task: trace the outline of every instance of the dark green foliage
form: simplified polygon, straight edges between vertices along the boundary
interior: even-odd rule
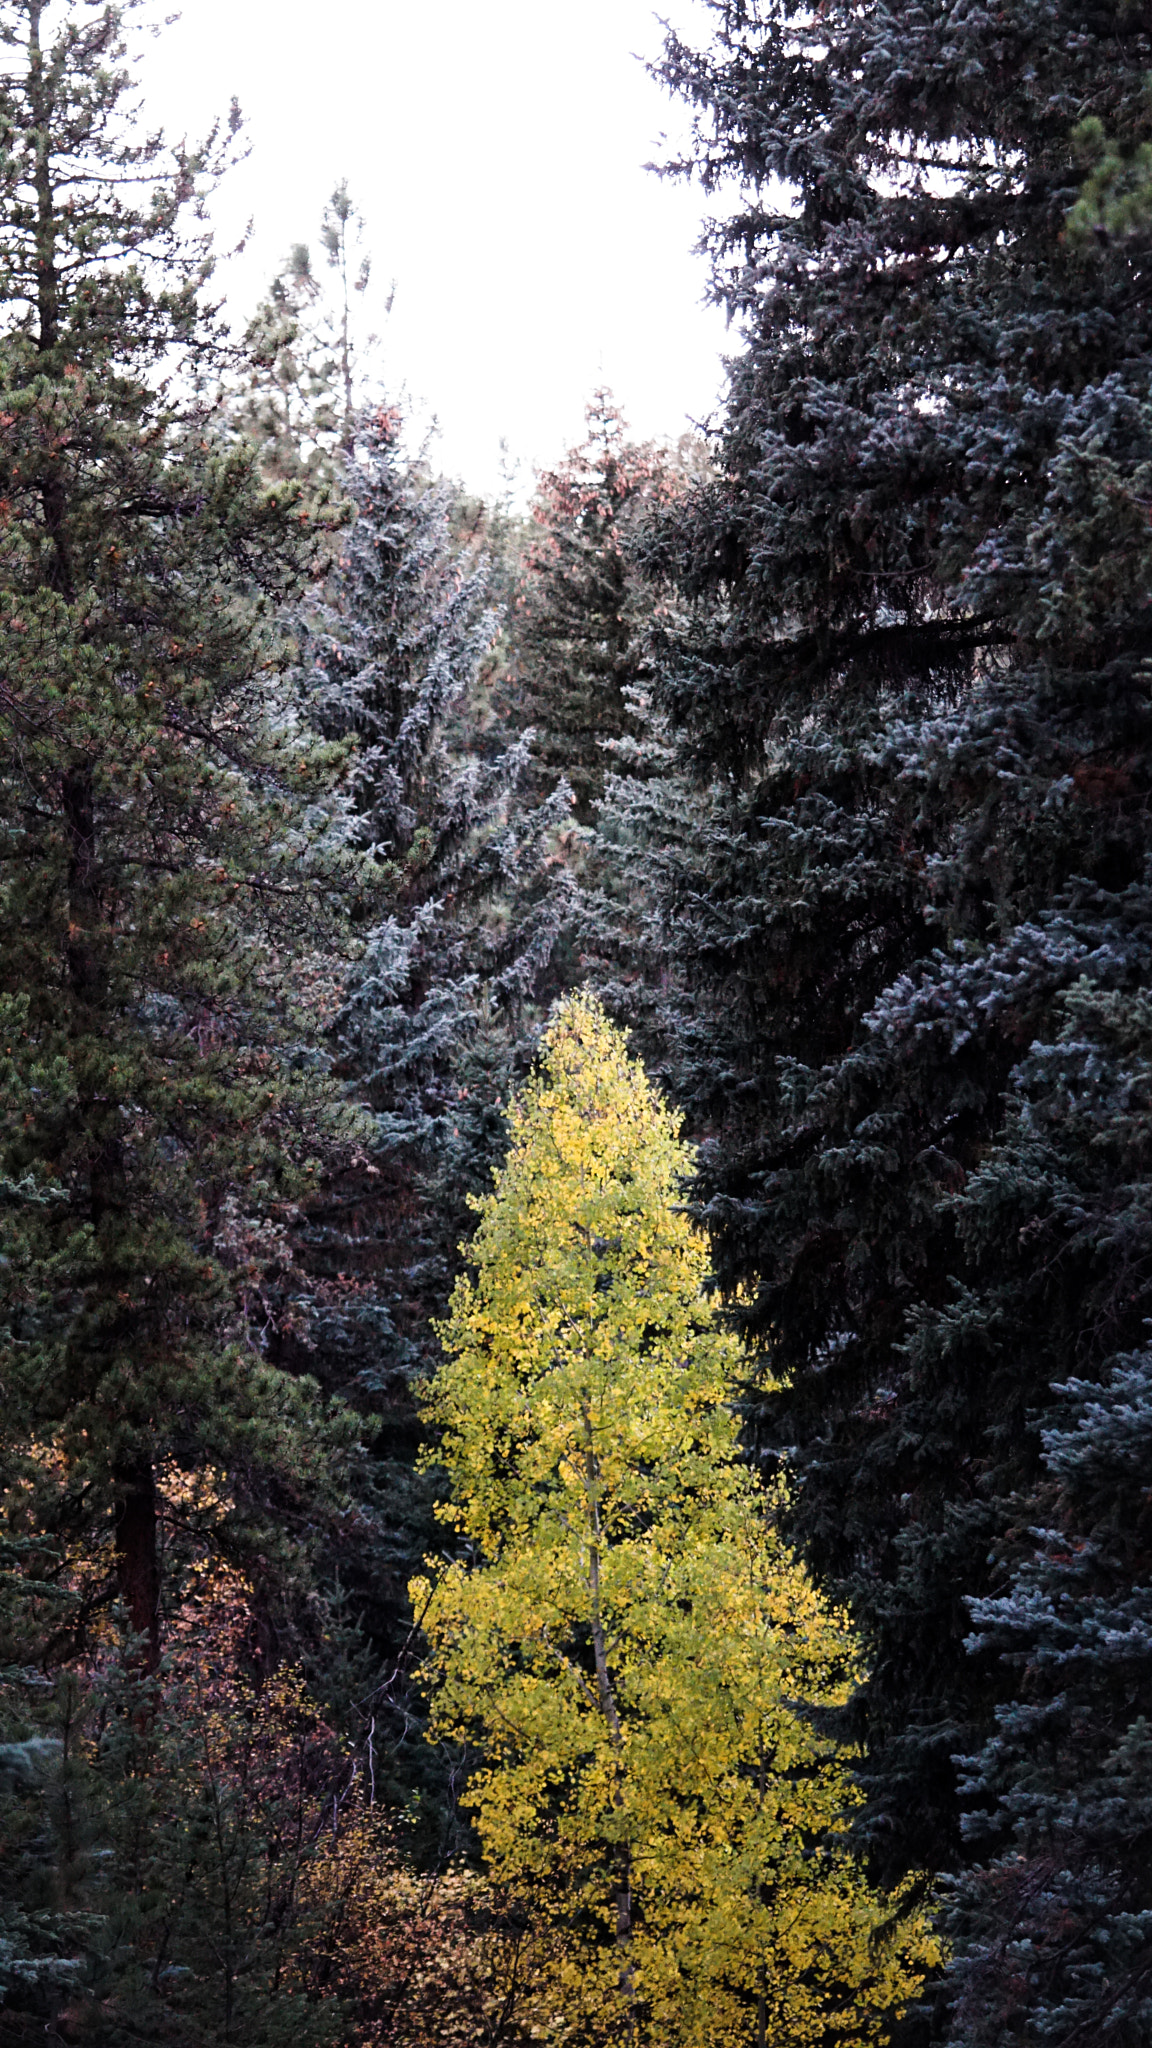
[[[271,1639],[293,1640],[323,1530],[340,1516],[351,1421],[272,1355],[293,1267],[290,1230],[302,1200],[355,1139],[355,1121],[326,1074],[315,1008],[343,944],[343,902],[365,884],[335,784],[344,756],[303,725],[279,679],[285,663],[272,615],[312,556],[311,530],[292,494],[269,494],[199,396],[220,370],[219,335],[200,298],[210,270],[204,243],[182,241],[182,217],[228,156],[228,144],[170,156],[132,124],[119,9],[53,8],[16,0],[0,14],[8,61],[0,94],[0,209],[5,231],[0,293],[0,1165],[0,1374],[4,1391],[0,1481],[27,1607],[4,1658],[54,1673],[70,1659],[92,1660],[117,1608],[131,1643],[128,1677],[154,1670],[180,1593],[166,1567],[184,1485],[216,1491],[215,1549],[245,1562]],[[18,1746],[38,1737],[35,1688],[4,1732]],[[18,1868],[2,1858],[8,1906],[28,1906]]]
[[[601,389],[586,408],[587,437],[556,470],[541,474],[532,508],[536,532],[526,548],[513,608],[512,657],[519,718],[533,730],[537,782],[547,791],[566,781],[573,791],[576,821],[588,825],[603,794],[608,747],[636,730],[631,698],[646,680],[645,641],[650,600],[635,571],[634,546],[643,520],[682,489],[688,449],[682,461],[654,446],[628,442],[623,417],[607,392]]]
[[[196,310],[204,260],[180,255],[178,209],[206,171],[203,159],[179,160],[166,183],[157,149],[121,137],[118,15],[65,19],[50,50],[38,47],[39,6],[12,8],[29,37],[7,90],[8,321],[1,348],[6,518],[0,564],[5,671],[0,754],[4,793],[2,926],[7,1254],[19,1279],[5,1296],[6,1422],[21,1435],[59,1435],[71,1474],[66,1490],[87,1516],[116,1510],[124,1574],[145,1574],[129,1602],[141,1628],[151,1605],[152,1468],[163,1455],[228,1466],[241,1493],[267,1460],[290,1488],[320,1483],[322,1429],[305,1388],[277,1376],[243,1334],[251,1312],[244,1260],[261,1233],[274,1239],[340,1127],[323,1074],[303,1054],[310,1028],[275,969],[276,949],[332,944],[340,898],[352,884],[341,804],[324,794],[333,767],[275,693],[276,658],[262,609],[296,577],[309,535],[170,383],[151,373],[175,349],[205,361],[212,335]],[[156,184],[141,213],[110,194],[117,171]]]
[[[1016,1695],[997,1706],[995,1731],[968,1764],[966,1844],[976,1864],[956,1895],[953,1919],[962,1950],[956,2034],[983,2046],[1036,2038],[1142,2043],[1152,2022],[1152,1912],[1147,1845],[1152,1786],[1148,1712],[1152,1675],[1152,1596],[1147,1483],[1152,1382],[1146,1336],[1152,1269],[1152,1161],[1149,1150],[1151,1024],[1147,991],[1107,990],[1083,981],[1058,1006],[1059,1034],[1032,1048],[1014,1078],[1005,1140],[964,1192],[961,1227],[981,1241],[994,1339],[1004,1358],[1021,1357],[1034,1384],[1051,1375],[1051,1358],[1075,1358],[1078,1374],[1046,1392],[1042,1477],[1001,1538],[1002,1592],[972,1603],[974,1653],[1008,1665]],[[1137,1329],[1146,1338],[1135,1351],[1116,1350]]]
[[[1109,137],[1098,114],[1092,113],[1079,123],[1073,138],[1080,156],[1090,171],[1078,201],[1069,214],[1068,234],[1082,241],[1093,235],[1104,247],[1115,237],[1126,239],[1145,238],[1152,219],[1152,144],[1137,131],[1128,133],[1121,145]]]
[[[710,189],[733,176],[742,195],[711,233],[715,291],[743,323],[718,471],[652,543],[653,573],[673,578],[689,617],[658,630],[654,774],[615,790],[612,832],[631,852],[647,846],[649,998],[621,986],[706,1144],[697,1199],[713,1230],[720,1284],[751,1291],[740,1315],[784,1391],[749,1401],[750,1440],[766,1460],[787,1451],[798,1481],[794,1524],[819,1572],[840,1584],[872,1636],[872,1677],[857,1706],[870,1790],[870,1841],[882,1867],[964,1867],[972,1855],[961,1814],[1017,1792],[988,1765],[990,1791],[960,1788],[954,1756],[978,1753],[1019,1684],[992,1629],[970,1647],[970,1601],[1015,1600],[1016,1574],[1038,1570],[1020,1530],[1049,1520],[1041,1430],[1055,1381],[1107,1381],[1112,1357],[1140,1346],[1148,1309],[1137,1045],[1117,1020],[1142,1001],[1152,962],[1152,920],[1145,882],[1150,774],[1149,636],[1152,308],[1139,236],[1084,242],[1064,230],[1084,180],[1077,126],[1091,111],[1123,154],[1143,139],[1151,43],[1143,9],[1038,5],[803,8],[717,1],[714,44],[699,55],[671,36],[662,73],[698,110],[692,166]],[[1041,1978],[996,1977],[993,1887],[965,1907],[985,2012],[1013,2007],[1003,2039],[1097,2038],[1129,1962],[1097,1978],[1093,2015],[1047,2012]],[[1055,1814],[1078,1780],[1066,1754],[1054,1756],[1029,1855],[1065,1854]],[[1105,1760],[1152,1701],[1135,1665],[1093,1733]],[[1103,1892],[1117,1901],[1135,1865],[1096,1837]],[[1116,1111],[1073,1115],[1107,1063]]]
[[[796,1538],[867,1629],[872,1670],[851,1711],[869,1794],[864,1833],[881,1875],[946,1869],[956,1961],[921,2029],[973,2044],[1145,2042],[1152,2027],[1152,1628],[1147,1517],[1152,1276],[1152,612],[1152,308],[1147,260],[1149,14],[1126,4],[713,0],[710,49],[669,37],[661,75],[697,112],[688,170],[739,195],[709,234],[715,290],[743,332],[715,461],[630,444],[606,394],[594,400],[587,444],[542,478],[529,542],[406,453],[397,411],[365,407],[353,339],[355,209],[338,187],[320,237],[339,289],[330,320],[306,249],[297,249],[252,329],[243,390],[205,297],[208,249],[181,229],[231,142],[166,157],[126,109],[121,9],[10,0],[0,95],[0,1468],[0,2022],[16,2039],[322,2041],[345,2023],[322,1972],[358,1969],[309,1937],[304,1884],[321,1812],[365,1771],[431,1864],[457,1839],[446,1760],[431,1758],[408,1683],[407,1580],[437,1535],[413,1400],[471,1221],[464,1202],[504,1156],[504,1106],[554,996],[593,975],[690,1114],[718,1278],[753,1346],[746,1440],[767,1471],[788,1464]],[[361,1750],[349,1750],[284,1666],[295,1659]],[[227,1625],[202,1591],[225,1558]]]
[[[320,504],[332,493],[333,453],[339,423],[338,364],[328,337],[316,335],[310,318],[318,292],[306,247],[300,244],[271,285],[245,333],[245,367],[238,391],[232,396],[231,413],[235,428],[254,452],[260,476],[270,487],[294,483],[312,487]]]

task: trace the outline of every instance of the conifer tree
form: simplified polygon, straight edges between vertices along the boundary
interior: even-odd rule
[[[50,1524],[114,1537],[114,1580],[150,1666],[158,1658],[162,1613],[156,1472],[163,1463],[228,1470],[238,1536],[246,1522],[271,1558],[270,1497],[285,1531],[310,1525],[333,1484],[322,1411],[308,1385],[272,1368],[251,1279],[279,1257],[291,1209],[338,1138],[329,1085],[300,1055],[313,1031],[281,970],[293,950],[302,990],[316,945],[339,946],[339,903],[350,880],[341,803],[325,794],[332,764],[277,690],[279,659],[266,608],[290,589],[311,546],[291,494],[262,493],[247,455],[223,441],[196,395],[215,363],[216,330],[200,299],[210,268],[205,242],[183,240],[182,216],[223,160],[228,140],[174,155],[132,125],[120,8],[87,9],[16,0],[0,14],[9,59],[3,81],[2,459],[6,515],[0,552],[2,892],[0,914],[4,1071],[4,1429]],[[110,1598],[108,1580],[95,1570],[79,1627]]]
[[[525,553],[513,609],[513,660],[522,721],[533,729],[538,780],[549,790],[563,778],[573,790],[575,819],[589,824],[604,789],[608,745],[634,731],[634,714],[630,700],[645,678],[644,631],[649,610],[633,554],[644,515],[670,502],[685,482],[686,456],[628,441],[622,414],[606,390],[599,390],[586,409],[587,437],[556,470],[541,473],[531,513],[538,531]]]
[[[960,1760],[966,1874],[954,1893],[954,2039],[980,2045],[1026,2039],[1139,2041],[1147,2030],[1152,1940],[1144,1824],[1152,1789],[1146,1734],[1149,1693],[1149,1583],[1142,1473],[1146,1440],[1149,1060],[1147,970],[1116,947],[1125,930],[1109,920],[1100,924],[1101,953],[1051,1004],[1046,1025],[1011,1074],[1004,1130],[955,1198],[969,1284],[949,1316],[921,1314],[908,1341],[911,1369],[937,1385],[981,1356],[994,1364],[993,1394],[1015,1392],[1021,1428],[1037,1430],[1040,1471],[997,1509],[990,1587],[966,1601],[969,1654],[1001,1680],[977,1750]],[[1127,891],[1130,941],[1143,950],[1139,893]],[[1030,1388],[1039,1390],[1033,1413],[1020,1412]]]
[[[307,1377],[277,1368],[281,1330],[308,1314],[292,1296],[291,1226],[301,1200],[345,1150],[353,1124],[325,1076],[317,1032],[340,962],[345,898],[367,888],[333,784],[344,758],[303,723],[283,682],[285,655],[273,616],[314,552],[310,525],[293,488],[268,492],[203,395],[220,381],[223,336],[205,298],[211,252],[184,223],[229,155],[230,135],[175,153],[140,125],[130,92],[121,10],[14,0],[0,10],[6,61],[0,89],[0,465],[5,513],[0,549],[0,1352],[4,1578],[0,1753],[9,1758],[0,1879],[1,2032],[29,2039],[83,2008],[98,2040],[124,2039],[118,1987],[161,1970],[163,1957],[134,1953],[133,1914],[147,1888],[129,1873],[114,1917],[100,1891],[114,1810],[128,1832],[150,1764],[163,1646],[183,1593],[179,1547],[202,1490],[212,1497],[211,1547],[247,1559],[266,1654],[297,1632],[322,1531],[342,1506],[350,1428]],[[144,1867],[173,1869],[187,1812],[175,1791],[129,1845]],[[93,1700],[103,1699],[97,1763],[92,1750]]]
[[[809,1710],[843,1700],[857,1655],[845,1618],[827,1607],[771,1526],[763,1496],[737,1454],[737,1425],[725,1402],[739,1354],[703,1293],[707,1248],[676,1202],[691,1156],[622,1039],[595,1003],[580,995],[565,1001],[545,1036],[540,1069],[511,1109],[512,1147],[490,1196],[473,1204],[482,1218],[443,1330],[446,1353],[427,1400],[454,1497],[440,1512],[469,1555],[413,1590],[430,1644],[437,1730],[479,1743],[482,1760],[469,1794],[489,1864],[567,1936],[563,2014],[580,2038],[688,2043],[883,2039],[886,2015],[916,1988],[915,1965],[932,1951],[918,1919],[894,1934],[891,1902],[872,1894],[841,1838],[853,1793],[846,1753],[814,1731]]]
[[[261,478],[270,485],[295,482],[304,486],[304,501],[313,517],[326,511],[334,524],[339,515],[343,463],[351,452],[372,336],[356,336],[352,302],[367,290],[372,262],[367,251],[356,257],[364,238],[364,223],[343,180],[336,188],[323,212],[319,235],[327,267],[336,274],[338,293],[335,308],[327,298],[308,243],[295,243],[245,332],[246,368],[238,389],[230,392],[229,412],[236,428],[255,451]]]
[[[1147,1317],[1141,1031],[1148,970],[1147,518],[1149,306],[1140,213],[1077,232],[1146,140],[1147,20],[1132,8],[797,7],[718,0],[707,50],[670,36],[661,75],[697,109],[691,164],[710,191],[732,178],[740,197],[709,233],[715,295],[744,323],[715,478],[668,524],[655,558],[690,612],[657,650],[656,706],[674,750],[662,775],[620,792],[619,837],[648,845],[660,1061],[696,1128],[709,1132],[698,1189],[722,1281],[781,1383],[751,1419],[759,1453],[788,1448],[797,1474],[792,1530],[855,1607],[871,1649],[858,1727],[868,1740],[869,1842],[885,1870],[978,1859],[987,1870],[958,1921],[980,1983],[969,1995],[961,1955],[956,2038],[1139,2038],[1140,1924],[1093,1951],[1093,1936],[1147,1901],[1133,1838],[1105,1830],[1110,1772],[1139,1813],[1147,1671],[1126,1620],[1112,1683],[1101,1615],[1142,1604],[1142,1560],[1100,1526],[1102,1496],[1052,1482],[1043,1431],[1065,1429],[1063,1387],[1123,1385]],[[1062,1611],[1052,1591],[1064,1563],[1063,1518],[1068,1545],[1104,1546]],[[1113,155],[1085,194],[1085,118]],[[1000,1923],[998,1901],[1029,1900],[1019,1946]],[[1064,1664],[1050,1633],[1061,1610],[1071,1630]]]
[[[326,337],[316,334],[312,317],[318,291],[307,246],[296,245],[282,271],[278,273],[248,326],[244,340],[245,370],[230,410],[237,429],[255,453],[260,475],[268,486],[305,482],[332,489],[332,447],[339,420],[338,364]]]
[[[403,449],[401,415],[387,408],[363,420],[345,486],[356,512],[322,602],[309,605],[303,618],[304,684],[312,715],[328,738],[358,741],[351,768],[352,832],[373,863],[388,914],[365,933],[365,951],[337,1023],[341,1063],[375,1116],[379,1154],[436,1180],[437,1286],[443,1286],[451,1217],[461,1215],[459,1186],[482,1176],[499,1141],[501,1080],[482,1080],[486,1056],[500,1064],[513,1054],[479,1048],[482,1037],[518,1037],[522,1009],[547,967],[565,903],[544,865],[549,836],[568,811],[567,791],[533,811],[518,800],[526,762],[526,743],[491,719],[487,704],[499,618],[489,596],[490,566],[453,533],[457,494]],[[421,1229],[411,1216],[405,1263],[416,1269]]]
[[[371,256],[365,251],[356,262],[357,247],[363,244],[364,220],[353,204],[346,179],[339,182],[325,208],[321,226],[321,240],[329,268],[335,272],[340,292],[334,321],[341,396],[340,447],[347,456],[354,448],[357,411],[357,386],[353,329],[353,299],[366,293],[371,274]]]
[[[511,1079],[530,1059],[540,1005],[555,984],[554,955],[571,899],[564,869],[550,866],[552,844],[569,808],[566,790],[541,806],[524,799],[527,745],[502,719],[503,646],[483,523],[404,441],[402,415],[390,406],[364,415],[339,488],[354,511],[324,585],[294,615],[301,660],[297,684],[310,716],[334,744],[355,743],[346,772],[351,834],[371,873],[371,889],[357,909],[360,957],[347,978],[329,1041],[341,1084],[369,1118],[364,1147],[325,1182],[298,1232],[299,1254],[321,1299],[301,1345],[285,1353],[359,1407],[371,1456],[360,1481],[371,1516],[340,1568],[390,1678],[372,1702],[380,1767],[401,1801],[419,1784],[429,1838],[442,1823],[452,1833],[401,1656],[411,1628],[406,1583],[433,1535],[430,1483],[413,1472],[420,1431],[413,1388],[435,1347],[428,1320],[443,1311],[456,1269],[467,1187],[485,1184],[506,1143],[503,1109]]]

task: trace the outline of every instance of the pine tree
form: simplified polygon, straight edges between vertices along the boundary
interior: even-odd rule
[[[1052,1497],[1042,1430],[1060,1427],[1053,1383],[1109,1385],[1147,1316],[1144,1237],[1139,1014],[1148,973],[1147,524],[1149,304],[1139,219],[1088,240],[1065,227],[1083,201],[1085,117],[1097,119],[1118,161],[1135,163],[1146,132],[1147,20],[1139,10],[1063,6],[802,8],[717,0],[709,49],[669,37],[662,75],[697,108],[691,167],[711,191],[733,178],[741,196],[710,232],[714,290],[743,324],[716,474],[668,525],[652,559],[690,610],[657,647],[656,709],[672,747],[660,775],[618,793],[617,836],[647,845],[660,1064],[707,1144],[697,1190],[724,1288],[764,1347],[780,1388],[749,1408],[750,1442],[768,1459],[787,1446],[798,1476],[791,1524],[811,1560],[854,1603],[872,1665],[856,1725],[868,1740],[869,1842],[885,1871],[975,1858],[978,1813],[1023,1829],[1030,1854],[1082,1873],[1038,1907],[1056,1944],[1064,1912],[1139,1894],[1133,1854],[1088,1812],[1073,1856],[1078,1768],[1072,1749],[998,1751],[960,1786],[954,1756],[979,1756],[1001,1713],[1031,1712],[995,1626],[971,1632],[970,1602],[1019,1602],[1019,1628],[1041,1566],[1020,1530],[1069,1520],[1068,1540],[1092,1536],[1077,1498]],[[1002,1943],[993,1884],[963,1924],[979,1958],[981,2012],[1012,2010],[1003,2039],[1032,2038],[1049,1992]],[[1094,1740],[1104,1777],[1146,1708],[1146,1680],[1109,1694],[1102,1637]],[[1093,2022],[1052,1994],[1052,2039],[1088,2038],[1127,1979],[1118,1943],[1115,1980],[1100,1958]],[[1034,1768],[1044,1775],[1034,1835],[1023,1818]],[[1107,1597],[1124,1607],[1123,1572],[1144,1569],[1129,1552]]]
[[[931,1950],[920,1924],[881,1934],[895,1903],[873,1895],[838,1839],[853,1795],[846,1754],[816,1733],[805,1711],[839,1702],[853,1677],[856,1651],[844,1617],[829,1609],[771,1528],[764,1499],[737,1453],[737,1424],[724,1404],[739,1352],[703,1293],[707,1249],[676,1203],[691,1156],[618,1033],[587,997],[564,1002],[544,1039],[541,1068],[512,1109],[512,1144],[469,1251],[477,1276],[458,1281],[427,1406],[454,1495],[442,1512],[469,1556],[413,1590],[430,1644],[437,1730],[479,1742],[483,1764],[468,1792],[490,1865],[568,1935],[565,2017],[597,2038],[696,2043],[882,2039],[886,2013],[916,1988],[915,1963]]]
[[[317,945],[338,946],[342,897],[353,886],[341,802],[324,794],[334,766],[276,689],[279,659],[266,608],[294,584],[311,543],[291,497],[261,493],[248,458],[223,440],[196,394],[214,361],[215,330],[199,299],[209,271],[206,245],[182,240],[181,215],[217,168],[228,142],[171,158],[130,124],[120,9],[67,10],[45,44],[40,0],[15,0],[0,20],[10,59],[3,85],[4,328],[0,346],[6,519],[0,560],[5,676],[0,712],[4,884],[0,913],[4,1039],[5,1431],[19,1473],[38,1491],[49,1525],[90,1530],[95,1572],[73,1638],[110,1597],[106,1558],[149,1666],[158,1658],[163,1606],[158,1543],[158,1467],[227,1468],[237,1524],[272,1558],[276,1542],[264,1519],[273,1493],[283,1530],[305,1532],[334,1485],[329,1451],[339,1443],[307,1383],[276,1372],[260,1332],[259,1272],[281,1258],[292,1207],[342,1138],[329,1083],[302,1053],[314,1031],[281,971],[291,950],[302,989]]]
[[[315,486],[317,508],[325,502],[334,484],[332,450],[339,423],[338,363],[326,336],[316,334],[312,315],[319,289],[312,272],[308,246],[296,244],[249,324],[244,337],[245,370],[230,409],[237,430],[254,451],[261,479],[271,487],[301,482]]]
[[[337,185],[324,211],[321,227],[321,240],[329,268],[335,271],[339,287],[339,298],[334,321],[342,402],[340,425],[340,446],[346,456],[354,449],[358,399],[353,330],[353,297],[365,294],[371,277],[371,256],[365,251],[356,262],[357,250],[364,238],[364,221],[351,199],[346,178]]]
[[[345,901],[371,884],[349,848],[345,804],[333,788],[344,758],[305,726],[282,680],[287,658],[273,616],[313,555],[311,528],[293,488],[267,492],[204,394],[218,384],[225,338],[205,301],[210,250],[183,224],[230,153],[230,135],[172,154],[137,123],[125,59],[122,11],[17,0],[2,9],[0,441],[4,519],[0,550],[0,1155],[0,1371],[5,1395],[0,1460],[5,1555],[2,1754],[47,1761],[5,1804],[3,2030],[37,2030],[141,1958],[106,1954],[109,1924],[98,1882],[109,1834],[87,1826],[77,1784],[90,1760],[78,1705],[108,1680],[94,1812],[131,1814],[149,1764],[124,1749],[154,1728],[161,1650],[183,1596],[179,1541],[211,1495],[210,1545],[246,1562],[266,1649],[318,1634],[324,1608],[307,1600],[312,1559],[342,1509],[351,1424],[274,1356],[284,1326],[307,1315],[291,1299],[293,1222],[301,1202],[355,1134],[326,1074],[317,1029],[344,948]],[[139,1855],[163,1859],[176,1842],[140,1835]]]
[[[229,413],[235,427],[255,451],[261,478],[273,487],[289,481],[303,486],[303,502],[313,517],[325,514],[334,525],[347,510],[340,499],[343,465],[353,446],[357,414],[374,336],[358,337],[354,327],[353,300],[367,290],[372,262],[367,251],[356,257],[364,238],[364,223],[349,195],[347,181],[340,181],[321,215],[320,240],[328,268],[336,273],[339,291],[335,308],[327,298],[307,243],[294,244],[247,328],[244,339],[245,371],[237,390],[229,386]]]

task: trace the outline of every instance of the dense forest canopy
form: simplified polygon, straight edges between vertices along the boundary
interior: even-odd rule
[[[351,317],[372,253],[345,183],[245,317],[221,301],[205,219],[242,136],[236,113],[198,147],[169,148],[133,96],[133,5],[0,0],[0,2038],[15,2043],[640,2048],[1143,2046],[1152,2038],[1152,1617],[1148,1509],[1152,1172],[1152,593],[1152,15],[1134,2],[709,0],[696,43],[669,30],[656,74],[691,117],[682,161],[715,213],[702,249],[734,337],[723,416],[700,437],[637,444],[609,391],[590,395],[585,441],[541,473],[526,514],[440,477]]]

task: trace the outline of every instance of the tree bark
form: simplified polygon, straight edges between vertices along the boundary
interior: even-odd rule
[[[150,1458],[143,1454],[117,1463],[114,1473],[117,1497],[115,1515],[115,1555],[121,1595],[130,1618],[134,1635],[145,1640],[138,1660],[149,1674],[157,1669],[160,1653],[159,1607],[160,1579],[157,1549],[157,1499],[154,1471]]]
[[[70,845],[69,880],[69,929],[64,961],[81,1031],[98,1028],[96,1018],[106,992],[99,933],[104,911],[98,862],[94,781],[90,763],[78,762],[62,777],[61,802]],[[142,1448],[113,1467],[115,1550],[118,1585],[136,1637],[144,1642],[134,1661],[149,1675],[157,1669],[160,1655],[159,1609],[160,1577],[157,1543],[157,1502],[154,1469],[150,1458]],[[123,1152],[118,1136],[94,1101],[81,1105],[89,1124],[89,1214],[96,1231],[125,1201]],[[57,567],[66,575],[67,554],[61,533],[57,535]]]

